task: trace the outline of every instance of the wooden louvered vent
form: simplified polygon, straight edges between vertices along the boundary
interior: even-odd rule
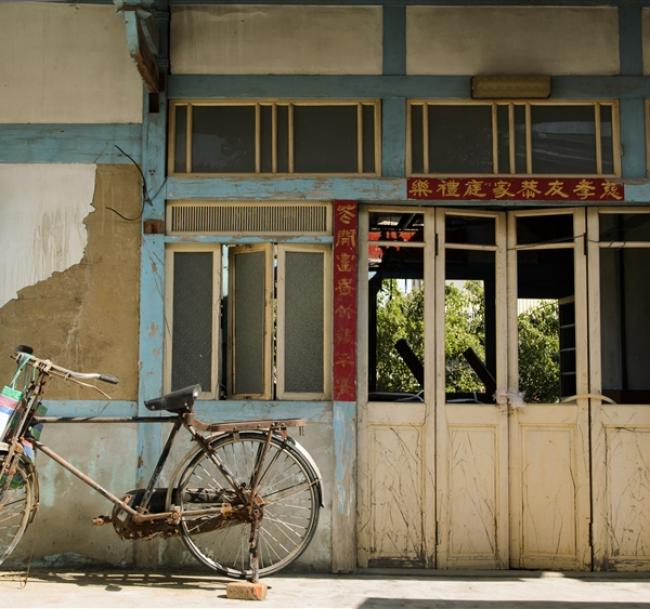
[[[266,235],[326,235],[331,233],[330,206],[324,202],[295,202],[289,201],[257,202],[203,200],[199,201],[176,201],[168,203],[167,212],[167,234],[174,235],[196,234],[219,235],[239,235],[243,234]]]

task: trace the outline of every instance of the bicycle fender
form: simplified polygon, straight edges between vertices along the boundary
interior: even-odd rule
[[[309,452],[298,442],[293,437],[288,437],[287,442],[293,445],[293,446],[307,462],[311,467],[315,476],[318,480],[317,489],[320,507],[324,507],[324,494],[321,473],[315,461]]]

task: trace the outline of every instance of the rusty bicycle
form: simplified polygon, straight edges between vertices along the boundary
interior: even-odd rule
[[[0,396],[0,442],[0,564],[9,556],[34,518],[39,504],[39,482],[33,452],[39,450],[114,504],[112,514],[93,519],[96,525],[111,524],[122,539],[180,536],[188,549],[203,565],[228,577],[256,581],[287,566],[300,556],[314,536],[323,499],[322,478],[315,462],[305,449],[287,433],[289,428],[303,429],[306,421],[299,419],[244,421],[205,423],[196,417],[193,405],[201,390],[198,384],[144,402],[150,411],[168,411],[170,415],[122,417],[47,417],[39,410],[45,384],[50,377],[58,377],[105,393],[89,381],[99,381],[116,384],[119,379],[107,374],[74,372],[48,360],[35,357],[31,348],[20,345],[12,356],[17,362],[16,379],[20,373],[25,378],[22,391]],[[147,486],[116,496],[41,442],[37,431],[44,423],[171,423],[171,430]],[[157,486],[180,427],[189,431],[193,446],[175,467],[167,488]]]

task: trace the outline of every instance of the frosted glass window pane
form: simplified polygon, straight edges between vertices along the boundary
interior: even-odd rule
[[[324,254],[319,252],[286,252],[285,317],[285,392],[323,393],[323,380],[324,320],[323,316],[324,298],[323,276],[324,270]]]
[[[232,296],[234,300],[234,394],[260,394],[264,392],[264,322],[265,318],[264,301],[265,277],[265,252],[252,252],[243,254],[236,254],[234,290]]]
[[[204,391],[210,391],[212,387],[212,341],[213,291],[213,252],[175,252],[174,257],[172,365],[171,380],[172,391],[193,384],[200,383]]]

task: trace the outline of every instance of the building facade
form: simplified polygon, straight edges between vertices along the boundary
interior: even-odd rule
[[[396,1],[377,2],[165,1],[5,2],[0,12],[0,232],[4,249],[0,271],[0,343],[7,354],[20,342],[72,369],[108,371],[122,380],[108,401],[55,382],[49,388],[49,414],[121,416],[143,413],[143,400],[198,381],[202,386],[199,415],[212,420],[302,417],[309,421],[303,441],[323,472],[326,502],[315,539],[298,564],[303,569],[345,572],[361,568],[647,570],[650,565],[650,425],[649,338],[650,189],[647,148],[650,57],[650,2]],[[107,529],[90,530],[90,519],[108,509],[102,500],[40,456],[41,510],[10,564],[180,566],[192,561],[178,542],[121,542]],[[163,437],[156,426],[51,425],[43,439],[116,493],[139,487],[155,465]],[[8,378],[12,362],[6,357],[0,370]]]

